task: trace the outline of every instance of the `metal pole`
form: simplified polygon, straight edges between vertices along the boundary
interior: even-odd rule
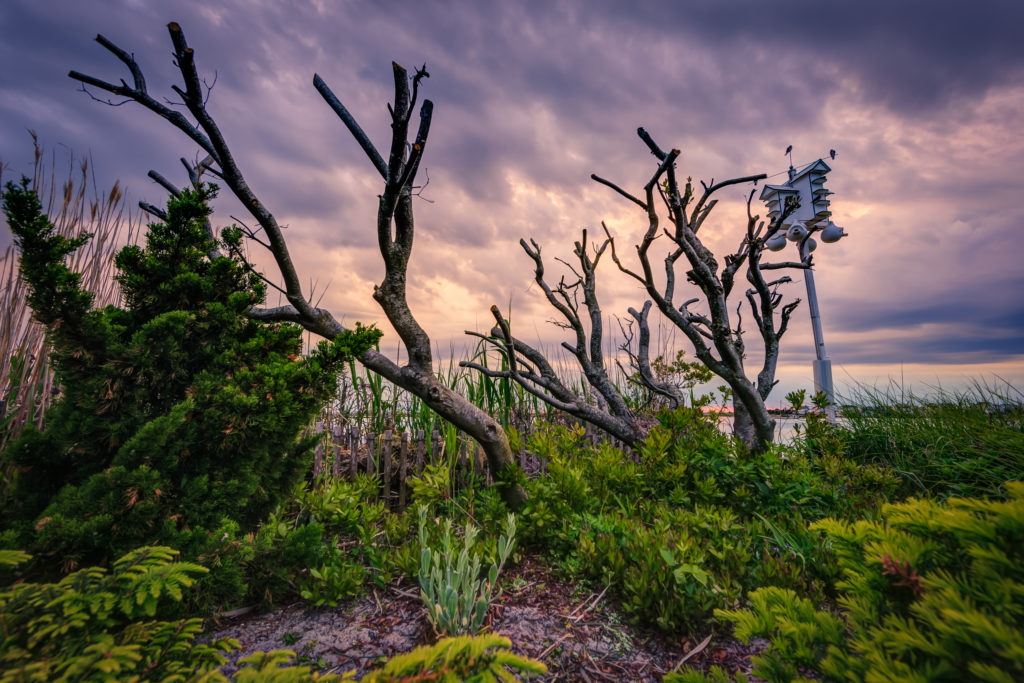
[[[824,392],[829,402],[826,412],[829,421],[834,422],[836,418],[831,364],[825,349],[813,273],[812,269],[808,268],[804,270],[808,302],[816,353],[816,359],[813,365],[813,372],[815,393]],[[802,259],[806,259],[809,253],[806,239],[800,248]]]

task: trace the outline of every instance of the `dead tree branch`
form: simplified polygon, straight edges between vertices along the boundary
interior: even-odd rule
[[[761,257],[766,241],[775,235],[796,206],[790,205],[766,227],[750,211],[752,191],[747,199],[748,220],[745,233],[737,250],[726,256],[722,266],[697,235],[717,203],[716,193],[727,187],[749,183],[765,178],[764,174],[739,177],[717,182],[701,183],[702,190],[698,197],[690,180],[679,183],[674,166],[679,150],[663,151],[642,127],[637,134],[660,163],[644,187],[644,199],[640,200],[612,183],[593,174],[593,179],[615,190],[641,207],[647,216],[647,229],[636,248],[639,269],[627,265],[617,250],[611,231],[604,225],[612,258],[621,271],[641,283],[661,313],[687,336],[698,359],[730,386],[733,392],[735,414],[734,431],[752,451],[761,451],[773,440],[774,422],[768,413],[764,402],[773,385],[780,340],[797,301],[781,309],[777,328],[775,314],[782,298],[775,290],[780,282],[767,283],[762,270],[810,267],[809,259],[799,263],[761,264]],[[733,325],[727,300],[734,287],[735,277],[742,269],[752,288],[746,296],[765,347],[765,360],[755,382],[749,380],[744,367],[745,348],[742,327],[739,320]],[[666,236],[673,246],[664,259],[664,286],[660,287],[655,275],[650,250],[656,238]],[[683,258],[685,279],[698,288],[701,296],[678,305],[675,301],[678,276],[676,268]],[[667,208],[669,225],[662,229],[654,189]],[[690,311],[688,306],[701,300],[709,310],[707,315]]]
[[[373,294],[407,349],[409,362],[402,367],[374,349],[360,355],[363,365],[422,399],[427,406],[479,442],[506,501],[514,508],[520,508],[525,497],[507,437],[499,423],[437,380],[433,372],[430,339],[411,313],[406,300],[407,266],[412,253],[414,226],[411,193],[429,133],[433,104],[427,99],[420,105],[415,139],[409,143],[409,130],[419,82],[428,75],[425,68],[415,72],[411,94],[406,70],[393,62],[395,100],[390,107],[392,136],[387,163],[342,103],[319,76],[314,74],[313,84],[349,130],[385,182],[378,204],[377,225],[378,242],[385,265],[385,275]],[[72,70],[68,76],[82,83],[134,101],[172,124],[197,144],[209,157],[201,165],[217,174],[260,226],[275,260],[288,306],[253,310],[251,316],[263,320],[292,322],[330,340],[346,330],[330,312],[314,305],[303,291],[280,224],[246,181],[216,121],[206,108],[206,96],[194,62],[194,53],[177,22],[168,25],[176,64],[185,85],[171,87],[194,120],[150,95],[142,71],[134,57],[100,35],[96,40],[129,68],[133,83],[114,84]]]
[[[488,369],[474,362],[462,362],[461,366],[477,370],[489,376],[509,379],[517,383],[530,393],[556,408],[594,425],[631,446],[643,436],[634,414],[608,375],[602,347],[604,336],[602,313],[596,292],[596,269],[609,241],[594,246],[592,255],[587,245],[587,231],[583,229],[581,240],[574,243],[575,263],[564,262],[577,279],[568,283],[564,278],[553,288],[547,281],[540,246],[533,240],[520,239],[520,245],[534,263],[534,279],[550,305],[562,315],[556,324],[572,332],[576,343],[563,342],[562,346],[572,354],[589,386],[593,388],[599,398],[598,406],[566,387],[543,354],[539,350],[512,336],[509,325],[495,305],[490,308],[498,326],[492,329],[490,338],[479,335],[507,359],[507,370]],[[525,368],[517,360],[517,356],[526,358],[536,370]],[[585,312],[580,311],[580,297]]]

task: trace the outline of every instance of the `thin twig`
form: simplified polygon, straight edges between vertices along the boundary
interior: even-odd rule
[[[708,645],[712,638],[712,634],[709,634],[705,639],[694,648],[684,655],[672,670],[676,671],[687,661],[704,650]]]
[[[549,654],[562,642],[573,635],[571,632],[567,632],[561,637],[553,643],[540,654],[537,658],[541,660]]]

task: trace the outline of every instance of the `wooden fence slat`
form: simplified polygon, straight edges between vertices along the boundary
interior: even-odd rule
[[[421,429],[417,431],[415,448],[416,464],[416,474],[418,475],[422,474],[424,467],[425,435],[424,430]]]
[[[313,468],[314,476],[317,477],[322,473],[324,459],[324,442],[322,437],[317,442],[314,452],[314,459]],[[318,421],[314,424],[313,433],[322,435],[324,428],[324,424],[322,421]]]
[[[399,509],[405,509],[407,502],[407,487],[406,480],[409,475],[409,463],[408,432],[404,432],[400,434],[400,451],[399,478]]]
[[[351,480],[355,480],[357,473],[357,449],[358,445],[355,439],[356,427],[352,426],[347,431],[346,436],[350,460],[349,466],[350,470],[350,476]]]
[[[330,430],[330,448],[332,459],[332,473],[335,478],[340,477],[341,471],[341,426],[338,424],[333,424]]]
[[[383,440],[382,457],[382,469],[383,473],[382,486],[382,491],[386,507],[388,505],[391,495],[391,483],[392,461],[391,455],[392,439],[392,429],[386,429]]]

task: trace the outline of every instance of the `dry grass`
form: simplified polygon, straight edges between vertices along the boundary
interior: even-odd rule
[[[89,158],[78,160],[72,154],[67,160],[66,180],[59,180],[55,156],[47,160],[37,138],[33,133],[34,157],[32,184],[49,218],[61,235],[71,236],[90,231],[95,236],[70,257],[69,267],[83,275],[83,286],[94,293],[96,307],[119,303],[119,293],[113,278],[113,256],[123,245],[136,241],[143,223],[141,212],[132,208],[118,181],[106,192],[99,192],[94,174],[90,172]],[[19,277],[17,249],[12,245],[7,248],[0,260],[0,450],[30,422],[41,427],[46,409],[58,392],[49,363],[43,327],[32,319],[32,314],[26,302],[28,293],[25,284]],[[0,184],[10,180],[0,173]]]

